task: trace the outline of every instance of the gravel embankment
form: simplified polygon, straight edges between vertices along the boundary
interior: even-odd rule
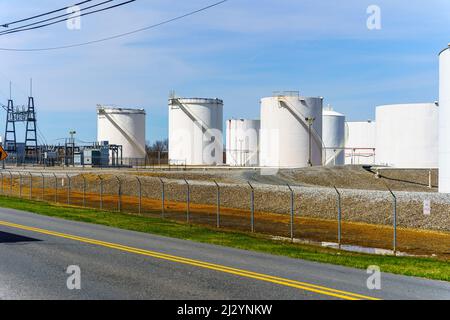
[[[152,199],[161,199],[161,184],[158,177],[162,177],[166,184],[166,201],[186,201],[186,185],[183,179],[187,179],[191,186],[191,202],[199,204],[216,205],[216,187],[213,181],[217,180],[221,186],[221,204],[225,207],[246,210],[250,209],[250,188],[246,181],[251,181],[255,188],[255,209],[260,212],[288,214],[290,210],[290,194],[285,184],[292,184],[295,192],[295,214],[304,216],[335,220],[337,216],[337,195],[333,187],[337,185],[342,195],[342,212],[344,220],[349,221],[386,225],[392,225],[393,207],[393,198],[386,188],[386,182],[393,190],[397,197],[398,226],[402,227],[435,230],[450,232],[450,195],[436,193],[437,175],[436,170],[432,171],[432,188],[428,189],[428,178],[429,170],[379,170],[383,179],[375,179],[373,173],[356,166],[347,166],[332,168],[308,168],[292,170],[282,170],[275,176],[263,176],[256,170],[189,170],[185,172],[117,172],[122,182],[123,195],[138,196],[137,174],[141,178],[143,196]],[[87,193],[99,193],[98,173],[103,174],[105,194],[117,194],[119,184],[111,172],[87,171],[83,174],[87,182]],[[72,173],[72,189],[82,191],[83,180],[78,173]],[[431,200],[431,216],[423,215],[423,200]],[[46,181],[46,188],[54,188],[54,183],[49,175]],[[62,179],[67,179],[60,176],[59,188],[67,188],[67,181],[63,184]],[[39,187],[39,178],[35,177],[34,186]],[[28,183],[25,176],[23,186]]]

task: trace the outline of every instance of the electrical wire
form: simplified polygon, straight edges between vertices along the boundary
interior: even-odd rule
[[[50,23],[44,24],[38,26],[12,31],[4,31],[0,36],[14,33],[38,29],[53,25],[59,23],[85,16],[109,10],[119,7],[123,6],[136,1],[137,0],[129,0],[115,5],[100,9],[81,14],[72,16],[68,18],[58,20]],[[110,0],[106,2],[113,1],[114,0]]]
[[[37,25],[60,18],[73,15],[75,13],[67,13],[61,15],[49,18],[29,24],[21,26],[15,28],[2,31],[0,31],[0,35],[5,34],[14,33],[13,31],[19,32],[22,31],[31,30],[29,29],[23,29],[28,27]],[[114,1],[116,0],[108,0],[94,5],[83,8],[82,8],[78,11],[80,12],[109,3]],[[75,18],[77,18],[72,16],[71,19]]]
[[[187,13],[152,25],[131,31],[100,39],[81,43],[61,46],[54,47],[40,48],[20,49],[22,48],[0,48],[0,51],[21,52],[32,52],[47,51],[67,49],[77,47],[85,46],[99,43],[116,39],[124,37],[145,31],[165,25],[170,23],[196,14],[207,10],[220,5],[230,0],[223,0],[207,6]]]
[[[91,141],[87,142],[89,141],[84,141],[79,139],[75,139],[77,142],[85,144],[91,144],[96,143]]]
[[[38,134],[40,135],[41,139],[41,141],[43,141],[45,145],[48,145],[47,139],[46,138],[42,131],[41,131],[39,126],[37,125],[36,124],[37,131],[38,129]]]
[[[87,0],[79,3],[73,4],[75,5],[65,7],[60,9],[55,10],[41,14],[27,18],[15,21],[8,23],[3,24],[0,26],[7,28],[11,25],[27,21],[42,17],[48,15],[63,11],[75,6],[79,6],[89,2],[91,2],[94,0]]]

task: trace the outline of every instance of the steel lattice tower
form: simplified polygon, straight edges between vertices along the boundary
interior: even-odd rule
[[[7,113],[6,122],[5,139],[4,143],[5,149],[6,151],[11,152],[16,152],[17,149],[16,134],[15,124],[16,120],[14,108],[14,104],[12,99],[8,99]]]
[[[37,123],[36,117],[34,99],[33,97],[29,97],[28,101],[28,105],[26,122],[25,145],[27,155],[31,155],[29,154],[32,153],[37,156],[38,145],[37,138],[37,130],[36,121]]]

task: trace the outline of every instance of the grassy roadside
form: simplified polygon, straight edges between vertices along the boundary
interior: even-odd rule
[[[268,239],[261,235],[256,235],[238,232],[220,231],[211,228],[187,225],[153,217],[148,217],[89,209],[61,206],[48,203],[0,196],[0,207],[16,209],[64,219],[104,225],[123,229],[212,244],[266,253],[319,262],[365,269],[370,265],[377,265],[384,272],[420,277],[438,280],[450,281],[450,263],[430,258],[380,256],[339,251],[309,245],[285,243]]]

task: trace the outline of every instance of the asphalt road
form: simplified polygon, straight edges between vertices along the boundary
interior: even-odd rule
[[[381,290],[369,290],[366,283],[369,276],[366,271],[222,247],[116,229],[107,227],[63,220],[7,209],[0,209],[0,299],[188,299],[192,300],[217,299],[261,299],[265,300],[288,299],[360,299],[368,298],[391,299],[450,299],[450,283],[381,273]],[[72,265],[79,266],[81,273],[81,290],[71,290],[67,289],[67,268]]]

